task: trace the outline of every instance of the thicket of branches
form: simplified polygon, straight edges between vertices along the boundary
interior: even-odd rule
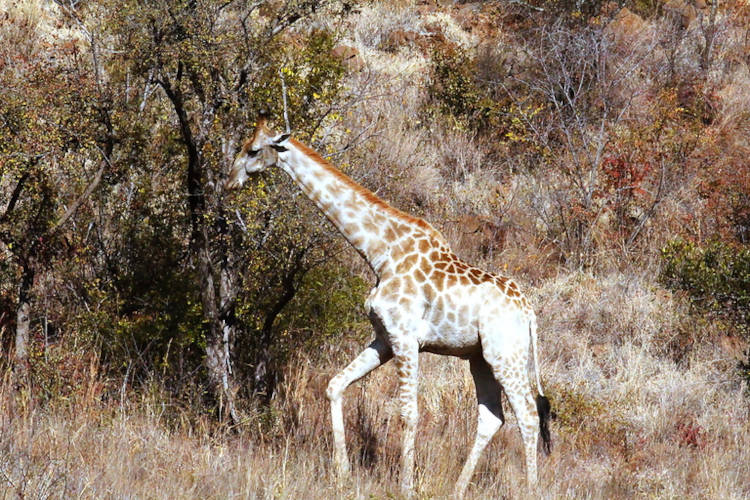
[[[160,373],[177,395],[214,400],[214,406],[237,422],[236,395],[240,388],[269,399],[288,343],[304,344],[305,340],[283,338],[283,332],[303,314],[286,308],[291,299],[307,300],[309,307],[342,309],[344,321],[350,306],[348,296],[305,298],[303,283],[313,268],[356,290],[358,284],[327,269],[338,265],[328,258],[336,253],[327,230],[307,221],[309,208],[300,204],[276,178],[262,178],[246,193],[228,200],[223,191],[223,178],[261,107],[282,115],[281,83],[288,89],[284,109],[296,134],[305,141],[316,137],[321,120],[330,112],[341,87],[342,63],[331,55],[336,33],[323,29],[290,30],[327,6],[318,2],[290,1],[270,6],[252,2],[169,2],[145,5],[139,2],[61,2],[44,7],[57,10],[55,27],[41,25],[45,18],[16,8],[3,17],[0,151],[2,274],[0,322],[5,358],[22,383],[52,385],[36,370],[55,351],[59,357],[60,381],[81,356],[95,355],[128,385]],[[321,327],[314,317],[302,329]]]

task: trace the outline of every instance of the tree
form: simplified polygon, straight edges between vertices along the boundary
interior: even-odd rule
[[[196,270],[204,329],[206,373],[217,401],[236,424],[239,420],[234,397],[239,388],[234,375],[232,352],[238,335],[235,310],[243,274],[253,276],[237,266],[243,246],[257,246],[249,237],[269,242],[269,233],[280,230],[276,224],[283,219],[269,213],[273,201],[266,195],[264,205],[256,205],[251,217],[263,217],[269,224],[259,233],[237,232],[224,200],[223,179],[238,143],[258,109],[269,106],[281,116],[281,86],[289,87],[288,106],[292,124],[298,131],[312,135],[329,109],[343,71],[340,63],[331,57],[332,37],[326,32],[313,32],[305,37],[281,39],[291,26],[322,6],[317,2],[291,1],[261,14],[259,3],[205,1],[201,2],[170,1],[154,5],[130,2],[107,5],[107,14],[114,46],[123,48],[110,63],[110,73],[124,83],[144,90],[140,108],[152,107],[152,126],[168,142],[156,145],[155,151],[167,165],[181,165],[184,175],[189,264]],[[275,318],[297,291],[294,284],[309,266],[305,263],[311,246],[304,230],[285,242],[291,263],[279,277],[282,285],[277,299],[270,298],[259,342],[267,347]],[[268,394],[266,377],[267,348],[261,348],[256,370],[256,389]],[[146,170],[156,168],[156,159],[146,159]],[[173,157],[162,155],[168,146]]]
[[[239,144],[260,107],[288,117],[297,137],[313,140],[337,97],[344,68],[332,54],[334,35],[323,30],[292,34],[291,26],[326,6],[318,2],[290,1],[270,7],[259,3],[174,0],[153,5],[140,2],[58,2],[54,22],[66,26],[65,36],[46,33],[41,23],[15,11],[2,30],[3,61],[13,61],[0,67],[2,107],[0,111],[0,242],[14,264],[0,266],[0,271],[17,283],[13,301],[16,357],[27,358],[35,276],[48,269],[67,281],[61,319],[102,347],[105,361],[127,379],[179,364],[178,385],[194,375],[198,359],[220,415],[239,421],[234,395],[240,388],[234,366],[236,338],[245,336],[242,365],[250,365],[255,391],[270,399],[278,367],[273,366],[275,331],[284,308],[296,296],[305,273],[331,256],[327,230],[300,224],[298,214],[309,210],[284,193],[286,182],[273,176],[258,180],[253,198],[225,199],[222,182]],[[3,305],[9,291],[3,286]],[[3,328],[9,323],[3,310]]]
[[[40,19],[19,11],[11,11],[0,33],[3,60],[9,62],[0,67],[0,103],[0,190],[7,201],[0,213],[0,241],[18,269],[14,349],[14,369],[20,376],[25,375],[29,354],[29,334],[31,318],[32,290],[35,277],[64,250],[60,232],[99,184],[114,147],[112,132],[107,126],[108,111],[97,88],[96,61],[81,56],[80,44],[87,47],[82,40],[56,40],[50,44],[41,34]],[[54,50],[59,55],[54,60],[45,56],[47,50]],[[93,53],[95,45],[91,39],[88,47]]]

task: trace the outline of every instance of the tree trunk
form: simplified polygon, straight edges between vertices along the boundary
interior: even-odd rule
[[[229,415],[234,424],[239,424],[239,416],[236,409],[235,396],[237,389],[231,367],[231,350],[234,334],[228,315],[225,310],[223,272],[219,271],[220,287],[218,300],[215,282],[215,269],[212,259],[212,246],[208,223],[205,216],[207,212],[202,160],[196,138],[192,130],[180,85],[180,77],[183,66],[180,62],[178,74],[173,84],[165,74],[158,81],[172,104],[179,122],[182,139],[186,149],[188,161],[186,175],[188,194],[188,213],[191,223],[190,249],[193,257],[197,260],[200,279],[200,291],[204,317],[208,326],[205,363],[211,388],[219,406],[220,415]],[[219,249],[224,263],[226,250]]]
[[[234,333],[226,313],[220,309],[216,294],[213,269],[207,241],[203,240],[204,247],[198,251],[199,267],[201,282],[201,297],[203,308],[203,314],[208,324],[208,333],[206,341],[206,356],[205,361],[210,384],[218,401],[220,414],[228,414],[234,424],[238,424],[240,420],[235,406],[235,396],[237,389],[234,379],[231,366],[231,351]]]
[[[18,300],[18,304],[16,314],[16,329],[15,342],[14,365],[14,372],[19,379],[25,378],[28,371],[28,353],[30,322],[30,312],[31,290],[34,278],[34,270],[31,263],[24,263],[22,266],[22,275],[19,287]]]
[[[298,253],[292,266],[282,280],[283,293],[267,312],[261,332],[260,339],[261,347],[256,359],[254,374],[254,393],[267,405],[273,397],[277,375],[273,365],[271,346],[273,339],[273,328],[276,318],[291,300],[295,297],[297,290],[295,283],[299,273],[305,274],[302,268],[302,261],[305,251]]]

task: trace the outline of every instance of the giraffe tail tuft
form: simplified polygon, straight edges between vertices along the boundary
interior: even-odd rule
[[[548,398],[544,396],[540,381],[539,360],[537,345],[536,319],[533,316],[529,324],[529,330],[532,352],[534,360],[534,365],[538,394],[536,397],[536,405],[539,418],[540,434],[543,444],[543,448],[546,454],[549,454],[551,450],[551,438],[549,428],[549,420],[555,416],[551,411],[551,405]]]
[[[549,428],[549,421],[552,415],[551,410],[551,406],[548,398],[542,395],[537,395],[536,400],[536,404],[539,417],[540,427],[540,433],[545,454],[549,455],[551,451],[551,438]]]

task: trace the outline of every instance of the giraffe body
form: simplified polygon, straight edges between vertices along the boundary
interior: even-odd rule
[[[366,260],[377,277],[377,283],[368,296],[365,306],[375,331],[375,339],[360,355],[330,381],[326,393],[330,401],[334,441],[334,459],[340,476],[349,472],[349,463],[346,451],[342,405],[343,392],[352,383],[392,358],[396,364],[399,378],[401,411],[403,421],[401,487],[407,495],[413,490],[414,444],[418,415],[417,400],[419,351],[456,356],[469,360],[478,398],[477,436],[456,486],[456,497],[463,495],[482,451],[504,421],[500,401],[501,390],[505,390],[518,421],[524,444],[529,486],[536,483],[536,452],[541,413],[541,432],[547,446],[549,441],[546,423],[548,404],[541,389],[536,351],[536,318],[527,300],[513,280],[491,274],[465,263],[454,254],[441,234],[426,222],[395,209],[336,169],[312,150],[288,136],[274,136],[262,120],[236,159],[228,183],[229,188],[241,186],[248,174],[276,164],[292,178]],[[534,356],[538,398],[534,401],[527,370],[530,353]]]

